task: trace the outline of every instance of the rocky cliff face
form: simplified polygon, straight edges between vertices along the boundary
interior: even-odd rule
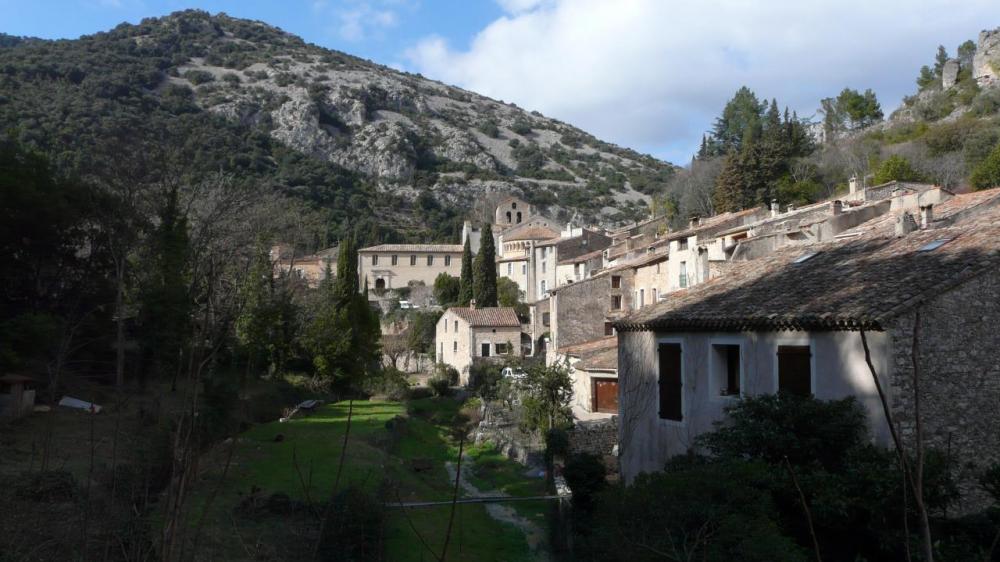
[[[979,35],[976,52],[972,64],[972,75],[981,86],[996,85],[1000,79],[1000,28],[988,31],[984,30]]]
[[[415,75],[404,73],[339,53],[304,44],[294,37],[259,23],[196,12],[185,12],[141,23],[131,40],[138,43],[163,40],[165,31],[172,36],[195,33],[207,48],[200,49],[203,56],[177,57],[160,91],[191,89],[197,104],[203,109],[250,126],[265,128],[270,136],[299,151],[365,175],[382,190],[413,195],[428,189],[439,199],[470,207],[477,198],[493,192],[518,193],[552,211],[578,212],[592,221],[610,225],[643,217],[648,211],[649,194],[657,192],[674,170],[671,165],[601,141],[576,128],[533,112]]]

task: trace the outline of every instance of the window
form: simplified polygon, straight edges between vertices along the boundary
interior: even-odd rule
[[[780,345],[777,350],[778,368],[778,391],[803,396],[808,396],[812,394],[811,381],[811,351],[809,345]]]
[[[679,288],[687,288],[688,284],[686,261],[681,261],[679,265]]]
[[[621,310],[622,306],[622,297],[619,295],[615,295],[611,297],[611,310]]]
[[[522,275],[526,275],[527,273],[527,264],[522,264]]]
[[[740,392],[741,345],[736,344],[712,344],[711,349],[712,356],[711,361],[714,388],[717,388],[720,396],[738,396]]]
[[[426,260],[427,266],[433,266],[434,258],[434,256],[432,255],[428,255]]]
[[[376,255],[372,255],[371,258],[371,265],[373,266],[377,266],[378,264],[378,256]]]
[[[546,262],[543,261],[541,264],[541,271],[543,274],[546,273],[547,265],[546,267]]]
[[[457,341],[453,341],[453,352],[456,352],[457,354],[458,347],[458,343]]]
[[[444,259],[444,265],[447,267],[451,265],[451,256],[445,256]]]
[[[506,355],[510,352],[510,348],[509,344],[505,343],[498,343],[494,345],[495,349],[495,355]]]
[[[639,291],[638,304],[639,309],[645,305],[644,297],[645,293],[644,294],[644,289],[640,289]]]
[[[543,326],[547,327],[550,326],[550,313],[548,312],[544,312],[542,316],[542,320]]]
[[[415,255],[411,255],[410,258],[410,266],[415,266],[416,264],[417,256]]]
[[[392,255],[391,258],[391,264],[392,266],[396,266],[398,263],[398,255]]]
[[[481,343],[481,357],[490,357],[491,355],[490,350],[491,346],[489,342],[485,342]]]
[[[688,243],[687,239],[683,239],[678,242],[678,251],[684,251],[688,250]]]
[[[656,273],[659,274],[661,273],[661,262],[657,262],[656,265]]]
[[[612,322],[606,321],[604,324],[604,328],[605,336],[611,336],[615,335],[614,327]]]
[[[611,279],[611,287],[614,289],[620,289],[621,287],[621,277],[619,276],[612,276]]]
[[[440,341],[439,346],[439,355],[438,359],[441,360],[439,359],[443,358],[443,347],[444,343]]]
[[[522,214],[521,212],[517,212],[516,215],[516,221],[517,223],[521,223],[522,221]]]
[[[541,293],[544,294],[547,292],[546,281],[547,280],[542,280],[540,283]]]
[[[448,331],[448,323],[446,320],[444,323],[444,332],[447,333]]]
[[[516,202],[512,202],[512,204],[511,208],[516,210],[517,208],[517,204]]]
[[[656,288],[652,288],[654,289],[651,289],[651,304],[655,304],[658,302],[657,297],[658,297]]]
[[[660,343],[658,347],[658,384],[659,418],[674,421],[683,421],[683,412],[681,346],[679,343]]]
[[[458,333],[458,323],[456,319],[454,322],[454,332]]]
[[[507,275],[510,276],[512,275],[512,263],[508,263],[507,266]]]

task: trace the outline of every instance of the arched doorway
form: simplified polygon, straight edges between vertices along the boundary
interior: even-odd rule
[[[379,291],[384,291],[386,288],[386,283],[384,279],[380,278],[378,278],[375,282],[375,289]]]

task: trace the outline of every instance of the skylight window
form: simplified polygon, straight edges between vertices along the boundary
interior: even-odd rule
[[[811,252],[802,255],[796,259],[793,263],[798,264],[805,262],[812,258],[818,254],[818,252]]]
[[[926,252],[932,251],[940,247],[952,239],[937,239],[919,248],[917,251]]]

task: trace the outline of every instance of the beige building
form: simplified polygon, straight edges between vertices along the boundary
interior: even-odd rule
[[[488,361],[521,355],[521,324],[514,309],[509,307],[492,307],[486,308],[454,307],[448,309],[439,320],[436,327],[436,342],[437,362],[453,366],[460,374],[460,383],[468,384],[469,368],[475,361]]]
[[[279,244],[272,247],[270,251],[270,258],[274,268],[274,277],[286,276],[304,281],[309,288],[316,288],[325,279],[327,270],[336,273],[339,248],[335,247],[322,250],[313,254],[302,256],[295,256],[293,247],[285,244]]]
[[[446,273],[455,277],[460,277],[463,245],[445,244],[384,244],[359,250],[359,269],[362,285],[366,282],[371,290],[382,290],[404,288],[412,284],[422,284],[431,287],[439,273]]]

